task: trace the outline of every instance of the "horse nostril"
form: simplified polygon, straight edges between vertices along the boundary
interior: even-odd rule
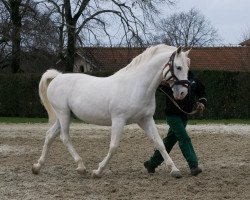
[[[181,96],[184,96],[184,92],[181,92]]]

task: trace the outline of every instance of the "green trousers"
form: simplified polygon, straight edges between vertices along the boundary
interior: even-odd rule
[[[169,154],[173,147],[176,143],[178,141],[179,146],[183,155],[187,162],[190,168],[192,168],[198,166],[198,160],[192,145],[191,140],[186,131],[186,129],[187,121],[177,116],[167,116],[167,122],[169,126],[169,130],[167,135],[163,140],[167,153],[168,151]],[[156,167],[160,165],[163,161],[164,160],[161,154],[158,150],[156,150],[151,158],[150,157],[149,163],[152,167]]]

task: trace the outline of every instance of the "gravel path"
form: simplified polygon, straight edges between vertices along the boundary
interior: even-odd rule
[[[141,130],[135,125],[126,126],[118,152],[111,160],[101,179],[91,179],[91,170],[96,169],[108,150],[110,139],[110,127],[105,127],[76,123],[71,126],[72,143],[83,159],[88,171],[87,175],[81,176],[75,171],[76,165],[58,137],[53,144],[46,164],[39,175],[32,175],[31,166],[39,158],[48,126],[44,124],[6,124],[0,123],[0,196],[1,200],[56,199],[106,200],[133,199],[139,200],[166,199],[198,199],[210,200],[215,199],[230,199],[235,200],[250,199],[250,125],[222,125],[218,124],[204,125],[188,125],[187,129],[189,133],[199,158],[200,164],[204,172],[197,177],[190,176],[188,168],[177,145],[174,148],[170,155],[183,175],[183,179],[175,179],[170,176],[168,170],[163,166],[158,167],[154,175],[148,175],[143,167],[142,163],[147,160],[154,150],[153,145]],[[156,125],[162,138],[167,130],[166,125]]]

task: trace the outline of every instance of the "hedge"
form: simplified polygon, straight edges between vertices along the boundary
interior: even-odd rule
[[[16,74],[12,75],[0,75],[0,116],[5,117],[46,117],[46,112],[42,105],[41,105],[38,93],[38,86],[41,75],[31,74]]]
[[[208,104],[207,108],[202,116],[193,116],[193,118],[218,119],[250,119],[250,86],[249,82],[250,78],[250,72],[238,72],[216,71],[194,71],[195,76],[205,85],[208,100]],[[157,94],[157,105],[155,118],[160,119],[164,118],[164,100],[165,98],[163,94]]]
[[[246,119],[250,119],[250,83],[249,85],[250,76],[250,72],[237,72],[215,71],[194,71],[195,75],[205,84],[208,98],[208,107],[202,117],[208,119],[228,119],[233,118]],[[33,74],[20,74],[8,75],[0,74],[0,117],[46,117],[47,113],[41,104],[38,94],[38,86],[41,75]],[[164,110],[164,106],[165,98],[164,94],[157,92],[156,97],[157,106],[155,116],[156,119],[165,119]],[[196,116],[193,118],[200,118],[200,116]],[[98,74],[98,76],[103,76],[102,74]]]

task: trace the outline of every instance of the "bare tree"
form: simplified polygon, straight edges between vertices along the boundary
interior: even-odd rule
[[[6,10],[4,5],[0,3],[0,65],[1,69],[8,67],[8,63],[10,62],[11,48],[11,41],[10,30],[9,32],[11,26],[10,19],[8,12]]]
[[[65,21],[65,10],[64,1],[62,0],[35,0],[39,3],[40,9],[41,10],[46,10],[46,16],[49,17],[51,25],[50,28],[51,31],[53,29],[58,38],[56,40],[57,44],[58,43],[57,47],[56,52],[59,58],[64,59],[64,51],[66,39],[65,33],[68,31],[66,31],[67,25]]]
[[[240,42],[244,42],[245,41],[250,40],[250,27],[246,27],[248,28],[245,28],[245,30],[243,30],[241,37],[242,38]]]
[[[38,4],[33,1],[29,0],[2,0],[0,3],[2,3],[1,6],[3,5],[7,14],[9,20],[1,21],[5,23],[4,27],[8,27],[8,29],[5,29],[5,34],[4,40],[0,41],[2,42],[8,42],[8,45],[11,40],[11,51],[10,66],[13,74],[14,73],[20,72],[22,71],[20,67],[21,63],[21,44],[22,42],[21,37],[23,29],[23,19],[27,18],[27,16],[31,13],[36,13],[36,5]]]
[[[21,72],[22,64],[27,62],[27,53],[34,54],[34,50],[37,56],[39,51],[46,52],[45,54],[49,54],[58,51],[59,47],[58,43],[59,37],[58,30],[53,21],[51,21],[50,14],[41,9],[37,6],[41,3],[40,1],[22,0],[5,0],[0,2],[0,51],[1,49],[0,64],[2,69],[6,67],[11,67],[11,71],[14,73]]]
[[[141,37],[146,31],[146,23],[155,21],[152,19],[160,12],[157,8],[158,4],[167,5],[174,5],[175,0],[107,0],[77,0],[73,1],[67,0],[47,0],[47,2],[56,7],[58,12],[62,18],[65,18],[67,35],[66,40],[67,41],[66,60],[67,64],[66,71],[73,71],[75,49],[77,43],[82,44],[98,44],[105,37],[108,42],[112,45],[112,41],[117,39],[118,35],[120,39],[120,44],[125,43],[130,44],[130,41],[138,41],[142,46],[144,41]]]
[[[21,17],[20,8],[22,1],[23,0],[2,0],[5,7],[9,13],[12,26],[11,36],[12,46],[12,51],[11,68],[13,73],[17,73],[20,69],[20,57],[21,51],[20,47],[21,37]]]
[[[39,10],[34,10],[34,11],[23,18],[22,33],[21,31],[22,37],[22,47],[24,51],[28,51],[39,50],[46,51],[49,53],[53,53],[59,49],[59,36],[57,32],[57,28],[53,21],[51,21],[50,15],[51,14],[42,12],[44,13],[39,12]]]
[[[208,46],[212,45],[219,40],[217,31],[203,15],[199,11],[193,8],[186,13],[184,12],[173,14],[168,18],[162,19],[157,27],[157,35],[154,36],[154,42],[163,42],[169,45],[178,46],[190,46],[188,47],[197,46]]]

